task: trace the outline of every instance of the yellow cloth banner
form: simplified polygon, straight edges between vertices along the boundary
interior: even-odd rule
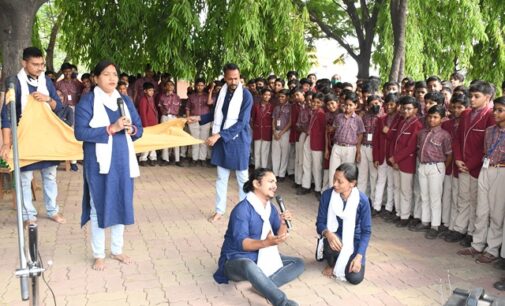
[[[40,161],[48,161],[83,160],[82,142],[76,140],[74,134],[73,128],[64,123],[48,106],[48,104],[38,102],[30,95],[18,126],[18,132],[19,155],[21,167]],[[198,144],[202,143],[202,140],[196,139],[182,130],[187,119],[175,119],[170,121],[150,127],[144,128],[143,136],[133,143],[137,153],[168,148]],[[13,168],[12,151],[8,162],[12,170]]]

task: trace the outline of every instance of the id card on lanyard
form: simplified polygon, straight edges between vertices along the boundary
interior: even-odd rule
[[[483,165],[482,167],[486,169],[489,168],[490,164],[490,160],[491,156],[498,147],[505,137],[505,133],[502,133],[498,139],[494,142],[488,150],[483,160]],[[498,127],[495,127],[493,130],[493,134],[491,139],[494,139],[496,134],[496,129],[498,129]]]

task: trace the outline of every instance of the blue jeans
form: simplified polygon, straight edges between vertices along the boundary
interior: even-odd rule
[[[225,274],[231,281],[241,281],[246,280],[250,282],[255,289],[275,306],[282,305],[289,305],[291,301],[288,300],[286,294],[278,288],[298,277],[304,270],[304,261],[300,258],[280,255],[284,266],[268,278],[252,259],[245,258],[235,259],[226,261],[224,268]]]
[[[56,180],[57,166],[52,166],[40,170],[41,174],[44,199],[44,201],[48,217],[51,217],[57,214],[60,209],[56,203],[57,191],[57,184]],[[24,221],[31,220],[36,220],[37,211],[33,204],[31,184],[33,179],[33,171],[22,171],[20,174],[23,199],[23,210],[22,212]]]
[[[217,169],[216,192],[216,212],[220,214],[224,214],[226,210],[227,191],[228,185],[228,181],[230,173],[230,169],[223,168],[218,166]],[[246,195],[243,189],[243,185],[248,179],[248,169],[244,170],[235,170],[239,191],[239,195],[240,201],[244,199]]]

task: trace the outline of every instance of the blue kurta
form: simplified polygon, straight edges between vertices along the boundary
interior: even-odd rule
[[[57,94],[56,90],[53,83],[49,77],[45,76],[46,80],[46,86],[48,90],[50,97],[56,102],[56,106],[53,112],[58,113],[62,108],[62,104],[60,99]],[[16,111],[16,121],[18,124],[21,117],[22,117],[21,94],[21,88],[19,79],[16,77],[15,87]],[[30,171],[42,169],[58,165],[60,161],[42,161],[40,162],[34,163],[21,168],[20,167],[20,171]],[[1,118],[2,128],[11,128],[10,110],[7,104],[4,102],[1,113]],[[37,90],[37,87],[32,86],[28,84],[29,93],[31,94]]]
[[[222,129],[219,133],[221,137],[212,147],[211,164],[230,170],[244,170],[248,169],[251,139],[250,119],[253,102],[251,93],[245,87],[243,90],[243,99],[237,123],[226,129]],[[223,126],[227,117],[229,104],[234,92],[228,92],[225,97],[222,110],[223,114]],[[200,125],[213,121],[215,108],[212,108],[211,112],[201,116]]]
[[[96,154],[95,143],[107,143],[109,136],[105,127],[97,128],[91,128],[89,124],[93,116],[94,92],[83,95],[76,107],[74,132],[77,139],[83,141],[84,158],[83,163],[84,186],[82,207],[81,226],[85,225],[90,218],[90,192],[97,212],[98,226],[104,228],[119,224],[129,225],[134,223],[133,198],[134,180],[130,176],[128,149],[126,135],[124,130],[113,135],[112,157],[109,174],[100,174]],[[126,96],[122,96],[130,113],[133,125],[137,127],[137,134],[132,136],[132,141],[142,137],[143,130],[140,118],[130,98]],[[120,117],[119,110],[113,111],[105,107],[111,124],[117,121]]]
[[[219,283],[227,283],[229,281],[224,272],[224,266],[227,260],[242,258],[248,258],[257,263],[258,251],[245,251],[242,244],[244,239],[248,238],[256,240],[260,240],[263,226],[263,221],[260,215],[256,212],[251,204],[245,198],[235,206],[230,215],[228,226],[224,239],[218,264],[218,269],[214,275],[214,279]],[[271,213],[269,218],[273,234],[276,236],[281,224],[280,214],[275,207],[271,203]]]
[[[369,199],[363,192],[359,192],[360,198],[360,202],[357,209],[356,216],[356,220],[354,234],[354,254],[360,253],[363,258],[362,262],[365,263],[366,249],[367,249],[371,234],[371,213]],[[322,193],[320,201],[316,224],[318,234],[321,234],[327,227],[327,221],[328,209],[333,188],[330,188]],[[343,227],[341,218],[337,217],[340,226],[337,231],[337,236],[342,240],[342,231]]]

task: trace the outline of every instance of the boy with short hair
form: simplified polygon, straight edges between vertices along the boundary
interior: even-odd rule
[[[441,128],[442,121],[445,116],[445,109],[443,105],[435,105],[428,110],[426,122],[427,127],[420,131],[417,137],[417,154],[419,162],[418,172],[422,207],[422,222],[415,227],[413,231],[427,231],[425,237],[428,239],[434,239],[438,237],[439,231],[439,226],[441,225],[442,199],[443,185],[446,167],[452,162],[452,145],[450,133]]]
[[[173,79],[169,79],[165,82],[164,89],[164,93],[158,96],[157,106],[161,113],[161,123],[167,122],[178,118],[181,105],[181,100],[179,96],[175,93],[175,83]],[[180,147],[175,147],[170,150],[173,150],[175,162],[175,165],[179,167],[184,167],[180,161]],[[169,165],[170,163],[169,153],[169,149],[162,149],[162,165]]]
[[[297,120],[296,124],[296,128],[299,134],[295,149],[295,181],[296,187],[301,187],[302,183],[303,171],[303,147],[306,139],[308,126],[310,121],[311,102],[313,93],[309,91],[303,95],[303,99],[300,103],[300,93],[298,92],[295,93],[295,97],[299,104],[299,111]]]
[[[283,90],[278,93],[278,100],[279,104],[274,107],[272,118],[272,130],[273,134],[272,145],[272,168],[275,175],[280,182],[284,181],[287,171],[290,148],[289,140],[291,124],[291,106],[288,102],[289,93],[288,90]]]
[[[138,107],[139,115],[141,119],[143,127],[147,127],[152,126],[158,124],[158,112],[154,100],[154,95],[155,93],[153,84],[149,82],[145,82],[143,85],[144,95],[140,98]],[[156,166],[157,156],[155,149],[151,151],[143,152],[139,159],[139,166],[145,166],[147,165],[152,166]]]
[[[470,87],[470,104],[471,108],[464,111],[461,117],[459,131],[454,143],[454,153],[455,163],[459,171],[459,195],[454,228],[454,232],[447,236],[445,240],[449,242],[456,242],[464,239],[462,245],[469,247],[472,240],[472,236],[475,228],[475,219],[477,204],[478,182],[478,177],[483,163],[484,137],[486,129],[495,124],[492,112],[488,105],[494,94],[494,90],[490,83],[485,81],[477,80]]]
[[[487,128],[485,133],[484,142],[484,149],[485,155],[478,179],[478,185],[477,204],[475,226],[471,247],[460,250],[457,254],[464,255],[472,255],[482,254],[475,260],[480,263],[490,263],[496,261],[499,255],[499,250],[502,245],[503,235],[503,222],[505,214],[505,189],[503,183],[505,180],[505,96],[494,100],[494,106],[493,113],[496,124]],[[502,255],[505,253],[502,246]]]
[[[440,78],[438,76],[434,75],[435,76],[431,76],[426,80],[427,88],[428,92],[440,92],[442,88],[442,82]]]
[[[189,119],[190,116],[201,116],[210,113],[210,108],[208,104],[208,95],[204,93],[206,85],[204,78],[197,78],[195,81],[195,92],[194,92],[188,96],[188,100],[186,106],[186,115]],[[206,161],[208,148],[207,144],[203,143],[200,144],[192,145],[192,163],[189,164],[193,166],[198,165],[204,166]],[[211,124],[210,122],[200,126],[198,122],[188,124],[190,132],[193,137],[204,141],[209,137]]]
[[[399,209],[398,213],[401,219],[397,226],[400,227],[407,227],[412,208],[412,183],[416,165],[416,154],[417,134],[422,127],[421,123],[417,117],[417,113],[420,107],[418,102],[415,98],[408,96],[404,96],[399,99],[403,119],[398,124],[397,130],[393,135],[389,134],[388,137],[392,139],[391,154],[389,161],[395,170],[394,175],[395,202],[399,203],[398,207]]]
[[[255,169],[268,167],[269,161],[272,137],[272,119],[273,107],[271,103],[272,92],[269,87],[262,90],[262,98],[261,103],[253,105],[251,113],[251,121],[253,133],[254,149],[254,161]]]

